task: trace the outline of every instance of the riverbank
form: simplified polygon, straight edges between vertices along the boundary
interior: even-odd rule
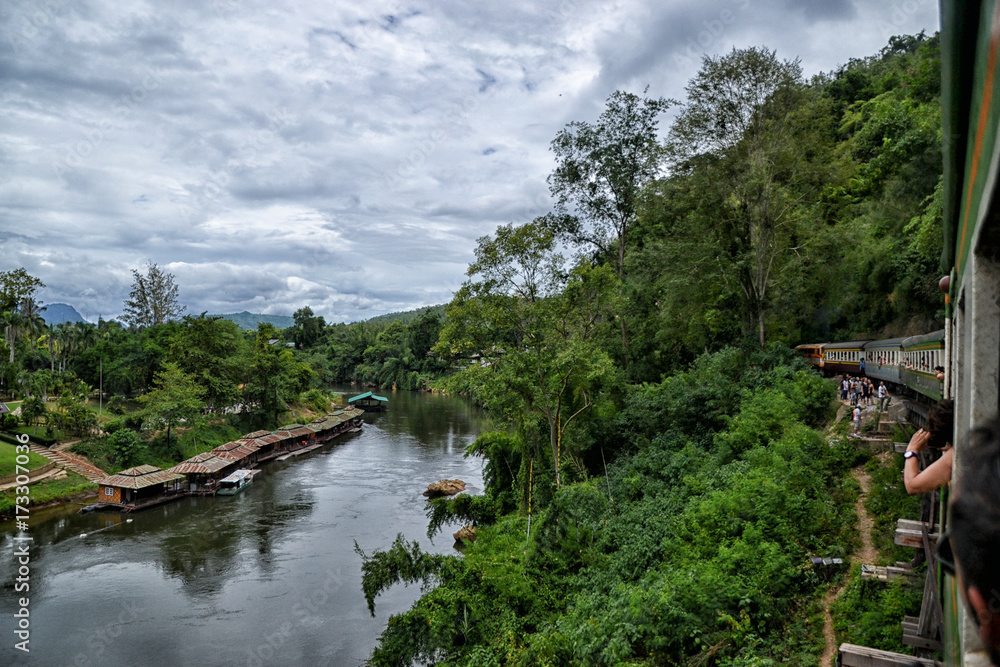
[[[77,473],[70,471],[65,471],[64,475],[56,478],[46,479],[29,486],[30,512],[40,509],[53,507],[74,502],[81,502],[89,498],[97,498],[97,485]],[[12,518],[15,512],[16,486],[0,492],[0,521]]]
[[[482,413],[466,401],[431,394],[399,391],[389,412],[366,415],[363,430],[301,456],[265,465],[255,481],[236,496],[188,497],[140,513],[78,513],[74,504],[31,513],[32,637],[30,661],[0,647],[0,664],[84,664],[100,651],[103,664],[251,664],[265,666],[288,664],[360,664],[370,653],[390,614],[405,612],[420,593],[416,588],[398,590],[385,598],[378,617],[368,616],[360,587],[361,561],[353,549],[355,540],[367,550],[391,542],[399,532],[409,539],[425,539],[427,484],[442,478],[464,479],[471,494],[482,493],[482,458],[463,456],[466,447],[483,427]],[[16,559],[0,559],[0,580],[16,578]],[[439,554],[454,553],[451,535],[425,547]],[[17,613],[13,599],[0,597],[0,614]],[[0,541],[18,533],[9,521],[1,527]]]

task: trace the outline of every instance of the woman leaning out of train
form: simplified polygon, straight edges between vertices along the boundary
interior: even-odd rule
[[[954,422],[953,401],[944,399],[933,406],[928,415],[926,427],[919,430],[911,437],[904,455],[903,475],[905,488],[909,494],[916,495],[937,489],[950,483],[954,451],[950,440],[952,436]],[[940,457],[921,471],[919,465],[919,455],[927,449],[940,451]]]

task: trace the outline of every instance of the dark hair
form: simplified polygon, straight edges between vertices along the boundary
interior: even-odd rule
[[[1000,604],[1000,569],[996,565],[1000,560],[1000,470],[1000,420],[994,419],[973,431],[967,444],[961,446],[961,468],[956,480],[956,491],[950,506],[950,520],[949,529],[954,556],[962,571],[967,585],[976,586],[991,607]]]
[[[938,449],[943,448],[952,440],[954,427],[954,402],[950,398],[938,402],[931,409],[928,415],[925,428],[931,434],[926,446]]]

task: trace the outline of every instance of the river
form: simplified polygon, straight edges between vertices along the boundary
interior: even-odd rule
[[[17,570],[13,524],[0,524],[2,595],[0,599],[0,664],[133,666],[192,665],[359,665],[368,657],[390,614],[407,610],[420,593],[419,587],[398,585],[378,598],[375,618],[369,615],[361,590],[361,559],[355,552],[355,541],[367,552],[389,546],[399,532],[432,552],[453,553],[452,527],[428,541],[423,493],[428,483],[443,478],[459,478],[467,482],[467,492],[482,493],[482,459],[462,455],[485,423],[481,413],[462,398],[409,392],[389,393],[389,412],[366,414],[362,432],[343,435],[321,450],[288,461],[266,464],[253,483],[237,496],[192,498],[131,514],[80,514],[71,506],[30,515],[30,593],[15,593]],[[30,654],[15,650],[14,617],[20,596],[29,596]]]

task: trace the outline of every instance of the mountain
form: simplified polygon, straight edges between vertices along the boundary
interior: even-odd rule
[[[239,325],[242,328],[248,330],[255,330],[259,322],[266,322],[271,324],[280,329],[288,328],[294,325],[294,318],[290,316],[258,314],[251,313],[247,311],[238,313],[217,315],[210,315],[210,317],[218,317],[232,321]]]
[[[409,311],[404,311],[389,313],[373,317],[364,321],[370,323],[383,323],[387,324],[397,320],[403,324],[408,324],[426,311],[432,311],[444,318],[447,304],[440,304],[442,305],[427,306]]]
[[[55,325],[67,322],[87,322],[74,307],[63,303],[45,304],[45,309],[40,313],[45,322],[50,325]]]

